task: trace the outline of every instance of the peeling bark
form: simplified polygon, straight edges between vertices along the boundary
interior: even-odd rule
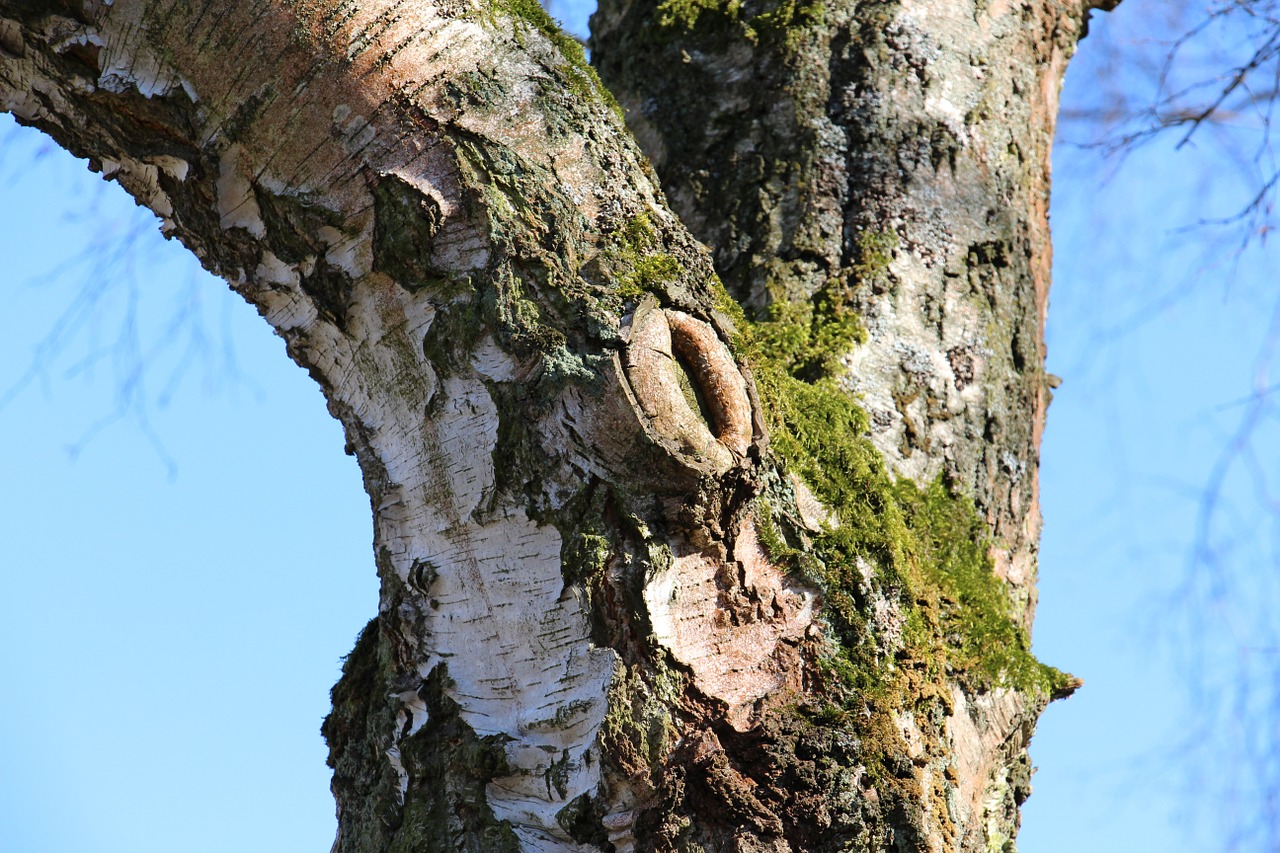
[[[1048,284],[1048,158],[1058,86],[1086,10],[1072,2],[961,5],[924,0],[848,5],[605,2],[596,20],[595,53],[656,173],[578,48],[526,0],[456,3],[289,0],[0,3],[0,104],[118,182],[263,315],[320,385],[360,464],[373,509],[381,606],[347,662],[326,727],[340,823],[335,851],[990,850],[1012,842],[1030,774],[1025,748],[1041,708],[1072,683],[1029,657],[1037,537],[1036,454],[1046,404],[1041,328]]]

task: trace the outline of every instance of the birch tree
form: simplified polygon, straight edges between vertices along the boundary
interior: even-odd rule
[[[0,105],[122,185],[209,268],[258,309],[321,387],[360,466],[373,511],[380,606],[346,661],[325,726],[339,819],[335,851],[1010,851],[1032,770],[1025,750],[1040,711],[1079,683],[1030,655],[1038,535],[1037,450],[1052,381],[1043,369],[1043,324],[1049,285],[1049,158],[1060,81],[1091,11],[1083,0],[871,0],[604,0],[593,22],[592,61],[530,0],[90,0],[0,1]]]

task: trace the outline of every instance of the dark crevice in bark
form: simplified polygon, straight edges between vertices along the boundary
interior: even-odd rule
[[[353,851],[384,850],[401,821],[398,809],[394,808],[396,780],[391,767],[379,750],[390,745],[385,735],[395,720],[395,710],[387,699],[388,690],[380,652],[382,644],[379,619],[375,618],[368,623],[357,639],[355,647],[344,661],[341,680],[331,690],[333,709],[322,725],[321,733],[329,747],[328,765],[334,772],[332,788],[338,801],[339,817],[338,849]]]
[[[443,663],[412,688],[423,703],[427,722],[395,750],[409,780],[410,789],[402,796],[399,791],[400,782],[386,752],[393,746],[388,734],[397,720],[396,694],[403,693],[393,681],[395,644],[383,635],[377,617],[366,626],[343,665],[343,677],[332,690],[333,709],[321,729],[330,749],[329,766],[334,769],[333,788],[340,816],[336,849],[350,853],[393,851],[432,853],[461,850],[470,853],[515,853],[519,847],[509,827],[495,819],[486,802],[485,786],[505,770],[502,738],[480,737],[459,717],[457,704],[447,697],[448,672]],[[429,785],[429,795],[414,789]]]

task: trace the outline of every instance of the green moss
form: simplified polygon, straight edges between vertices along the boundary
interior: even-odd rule
[[[604,571],[612,546],[608,538],[591,530],[575,531],[575,535],[565,540],[564,573],[567,581],[571,583],[579,583],[599,573]]]
[[[484,331],[483,321],[476,294],[472,292],[443,305],[438,310],[422,341],[423,353],[437,371],[443,374],[450,373],[459,367]]]
[[[874,284],[885,276],[893,259],[893,254],[899,244],[896,232],[890,231],[865,230],[860,232],[856,240],[859,258],[852,271],[857,281],[861,283]]]
[[[658,7],[658,22],[661,27],[668,28],[674,27],[689,31],[695,29],[703,15],[722,17],[731,20],[738,20],[741,8],[741,0],[730,0],[726,3],[719,0],[663,0]]]
[[[644,774],[663,764],[677,736],[677,728],[671,716],[671,709],[678,706],[684,686],[681,675],[660,665],[648,680],[644,677],[639,667],[625,666],[618,670],[610,687],[607,710],[600,731],[600,740],[605,746],[605,754],[627,774]]]
[[[603,823],[605,813],[604,804],[587,794],[583,794],[558,811],[556,817],[557,823],[576,842],[602,850],[607,849],[609,834]]]
[[[780,44],[788,54],[797,50],[803,32],[821,25],[825,18],[825,9],[821,0],[782,0],[770,8],[748,15],[744,14],[742,0],[664,0],[658,5],[656,21],[661,28],[692,32],[699,29],[737,31],[753,44]]]
[[[843,647],[840,658],[828,662],[834,676],[859,691],[887,688],[886,670],[865,615],[872,595],[893,596],[900,604],[908,653],[937,677],[944,665],[964,674],[978,688],[1001,684],[1050,694],[1062,688],[1069,677],[1034,660],[1027,637],[1013,614],[1005,582],[994,575],[989,531],[968,498],[956,494],[939,479],[926,488],[891,476],[870,439],[868,417],[835,379],[840,356],[862,337],[861,329],[827,293],[808,306],[776,308],[768,321],[752,324],[742,320],[734,346],[752,369],[765,410],[772,449],[787,471],[797,474],[836,515],[839,523],[794,545],[773,521],[762,524],[761,540],[771,556],[822,587],[827,615]],[[864,238],[861,275],[873,275],[887,267],[894,243],[882,235]]]
[[[439,206],[432,197],[394,175],[383,175],[373,183],[374,232],[372,242],[373,270],[389,274],[401,286],[413,292],[426,288],[437,289],[445,279],[444,272],[433,267],[430,261],[434,238],[444,219]]]
[[[794,53],[800,45],[800,36],[804,31],[821,27],[825,20],[825,7],[820,0],[805,3],[794,0],[785,0],[772,10],[757,15],[751,22],[752,27],[763,39],[775,39],[781,41],[788,52]]]
[[[634,301],[647,292],[662,293],[665,286],[675,282],[685,273],[684,267],[675,256],[662,250],[658,235],[647,213],[642,213],[630,219],[620,228],[610,234],[597,262],[608,279],[613,283],[613,295],[622,302]]]
[[[624,241],[632,245],[641,246],[650,245],[656,238],[656,232],[653,227],[651,219],[648,213],[642,213],[628,220],[621,230]]]
[[[671,281],[679,277],[681,270],[681,266],[674,256],[664,253],[660,253],[640,258],[636,263],[631,274],[631,279],[635,287],[646,290],[651,289],[664,282]]]
[[[940,480],[923,489],[907,479],[894,480],[870,439],[868,417],[836,380],[840,357],[866,338],[858,319],[844,304],[845,286],[836,278],[807,303],[775,301],[766,320],[749,324],[725,294],[720,303],[740,325],[735,347],[752,368],[766,412],[772,449],[788,470],[798,475],[837,516],[839,524],[809,539],[806,547],[793,546],[772,522],[761,525],[761,541],[771,555],[822,586],[828,615],[843,645],[842,657],[828,662],[834,676],[860,690],[885,687],[884,662],[880,661],[864,615],[872,594],[896,596],[902,608],[906,639],[913,655],[936,669],[944,662],[983,687],[999,683],[1051,693],[1061,689],[1070,677],[1035,660],[1011,607],[1005,583],[994,575],[989,532],[968,498],[955,494]],[[894,232],[865,231],[858,239],[859,262],[850,274],[861,283],[885,276],[898,241]]]
[[[865,341],[866,335],[858,315],[833,298],[832,288],[829,284],[814,300],[798,303],[776,298],[771,304],[767,320],[754,325],[753,332],[759,350],[767,353],[797,379],[813,381],[834,375],[838,370],[840,358],[852,349],[854,344]]]
[[[585,100],[600,99],[620,120],[624,117],[620,106],[600,80],[594,68],[589,64],[582,45],[571,36],[565,33],[557,23],[536,0],[490,0],[489,7],[492,11],[518,18],[549,39],[568,65],[567,83],[571,90]]]
[[[903,480],[896,485],[897,500],[921,558],[913,568],[921,591],[930,597],[923,604],[938,618],[950,650],[949,656],[956,668],[979,673],[987,683],[1002,683],[1025,689],[1036,687],[1049,694],[1061,687],[1065,677],[1060,671],[1039,663],[1031,654],[1029,638],[1012,616],[1006,584],[994,574],[986,525],[967,498],[954,496],[939,480],[922,490]]]

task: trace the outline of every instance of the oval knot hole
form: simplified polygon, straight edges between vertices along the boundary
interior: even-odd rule
[[[692,394],[691,409],[701,414],[718,440],[740,457],[745,455],[752,438],[751,410],[744,379],[727,347],[708,324],[679,311],[665,310],[664,314],[671,332],[672,353],[677,364],[678,379],[685,379],[690,385],[685,398]]]

